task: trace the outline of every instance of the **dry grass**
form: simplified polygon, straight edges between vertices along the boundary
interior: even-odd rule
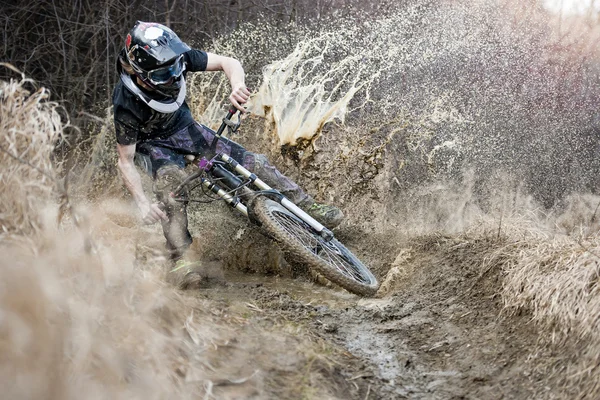
[[[84,390],[87,398],[191,398],[192,389],[182,383],[180,370],[193,369],[199,380],[194,392],[202,394],[203,370],[197,363],[202,347],[188,340],[182,326],[189,308],[184,306],[184,300],[162,283],[160,258],[149,261],[144,268],[135,268],[133,240],[107,241],[97,240],[91,248],[87,236],[66,221],[61,228],[57,223],[60,196],[65,196],[64,189],[59,189],[56,169],[52,159],[53,150],[64,129],[56,103],[48,101],[49,94],[43,87],[33,92],[27,89],[35,84],[23,77],[20,81],[0,82],[0,161],[3,166],[0,172],[0,221],[4,240],[1,246],[0,285],[0,381],[7,398],[80,398]],[[81,219],[69,218],[82,228]],[[207,342],[211,336],[207,333],[202,337]],[[80,211],[77,218],[90,214]]]
[[[57,184],[57,172],[52,160],[53,147],[63,130],[56,104],[48,101],[48,94],[43,88],[32,93],[24,87],[34,83],[24,80],[0,83],[0,135],[2,168],[0,172],[0,219],[3,230],[0,234],[0,382],[4,398],[27,399],[94,399],[183,399],[274,398],[278,392],[293,393],[286,398],[296,398],[305,391],[313,398],[333,398],[327,379],[332,373],[320,346],[298,333],[251,324],[252,313],[263,311],[240,305],[183,295],[165,282],[165,259],[160,251],[162,239],[159,226],[141,228],[130,205],[118,200],[99,201],[88,207],[71,204],[63,186]]]
[[[479,278],[493,269],[500,271],[503,277],[500,291],[508,317],[524,311],[530,314],[539,329],[539,349],[531,349],[533,362],[549,380],[553,380],[566,398],[579,398],[594,399],[600,397],[600,385],[597,378],[600,371],[600,239],[590,225],[579,224],[574,221],[588,223],[599,200],[590,201],[589,195],[583,199],[571,199],[578,204],[571,204],[562,215],[542,221],[516,216],[506,219],[503,224],[501,240],[490,241],[487,249],[483,249]],[[490,221],[467,233],[469,239],[490,235]],[[549,219],[556,221],[556,226],[569,229],[572,234],[567,236],[559,227],[551,235],[548,226]],[[587,218],[580,217],[587,203]],[[550,355],[547,345],[553,349]]]
[[[23,77],[20,81],[12,80],[10,82],[0,81],[0,162],[2,166],[0,173],[0,223],[2,231],[0,235],[15,233],[20,234],[31,233],[40,229],[40,209],[50,198],[55,186],[56,174],[51,158],[53,149],[63,130],[63,125],[55,103],[48,101],[49,94],[46,89],[40,88],[33,93],[24,86],[33,86],[32,82]],[[10,67],[3,63],[1,67]]]
[[[566,237],[560,237],[548,241],[522,240],[497,251],[497,255],[503,259],[505,279],[501,293],[507,310],[512,313],[522,309],[530,311],[534,320],[540,327],[542,343],[552,342],[559,350],[556,359],[552,361],[549,369],[568,391],[582,398],[598,398],[600,394],[600,386],[597,379],[600,369],[600,238],[594,237],[579,241]]]
[[[52,240],[49,236],[33,255],[30,248],[12,246],[2,249],[2,253],[0,303],[4,322],[0,331],[0,346],[3,356],[0,365],[2,386],[5,390],[7,398],[36,398],[75,399],[85,392],[87,398],[191,398],[190,390],[182,385],[175,365],[184,370],[195,364],[194,370],[199,379],[203,377],[195,359],[201,345],[192,350],[191,341],[186,341],[181,325],[184,303],[180,298],[162,284],[156,270],[134,268],[133,259],[118,251],[101,248],[102,257],[86,254],[80,236],[75,233],[66,236],[62,233]]]
[[[558,238],[548,242],[525,242],[515,243],[505,249],[512,253],[504,255],[506,259],[504,271],[506,276],[503,292],[507,308],[516,308],[527,307],[533,310],[535,319],[552,328],[554,334],[557,338],[575,335],[581,338],[592,338],[600,341],[600,289],[599,285],[600,269],[600,258],[596,253],[600,248],[600,239],[594,238],[584,243],[578,243],[571,240]]]

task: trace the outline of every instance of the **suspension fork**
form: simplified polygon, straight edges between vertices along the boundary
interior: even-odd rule
[[[203,177],[200,182],[209,190],[216,194],[222,198],[232,207],[236,209],[247,217],[248,217],[248,211],[246,206],[240,202],[236,196],[233,196],[214,182],[208,179]]]
[[[212,161],[208,161],[204,159],[198,164],[198,170],[188,176],[171,194],[174,197],[178,197],[184,190],[188,184],[199,178],[202,185],[206,188],[225,200],[230,206],[236,209],[246,216],[248,216],[248,211],[246,206],[240,202],[236,196],[233,196],[227,191],[213,181],[202,176],[207,171],[211,171],[211,174],[216,178],[223,179],[226,188],[238,188],[243,183],[238,178],[218,165],[213,165]]]
[[[244,177],[261,190],[266,191],[273,191],[273,189],[254,174],[245,168],[228,155],[221,154],[219,159],[228,164],[231,168]],[[321,224],[285,197],[282,197],[280,203],[287,209],[311,226],[316,231],[324,236],[328,236],[329,231]]]

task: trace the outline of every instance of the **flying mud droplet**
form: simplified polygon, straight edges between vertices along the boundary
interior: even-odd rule
[[[346,54],[336,60],[334,53],[340,50],[339,33],[326,33],[318,37],[299,43],[294,50],[286,58],[273,62],[264,68],[262,84],[252,103],[252,111],[274,122],[280,145],[295,145],[299,139],[313,139],[326,123],[337,120],[343,123],[348,112],[350,103],[359,91],[366,90],[379,74],[370,74],[365,65],[360,65],[364,55],[357,53]],[[356,32],[348,31],[340,37],[349,38]],[[365,96],[357,107],[362,107],[366,102]]]

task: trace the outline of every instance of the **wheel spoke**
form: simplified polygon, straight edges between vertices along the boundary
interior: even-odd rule
[[[304,247],[320,258],[325,262],[334,267],[344,275],[360,283],[369,284],[371,283],[369,279],[361,274],[361,269],[355,266],[358,260],[354,260],[350,257],[338,246],[338,242],[334,239],[328,242],[324,241],[322,237],[303,221],[292,215],[284,211],[270,209],[271,218],[278,223],[287,233],[293,237]]]

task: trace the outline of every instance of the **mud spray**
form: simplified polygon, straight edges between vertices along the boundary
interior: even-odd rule
[[[11,398],[138,398],[596,398],[599,394],[599,250],[596,197],[600,142],[593,129],[599,58],[590,44],[593,33],[577,25],[567,33],[556,31],[549,13],[518,3],[411,2],[378,16],[361,14],[311,23],[246,25],[205,48],[243,60],[254,95],[240,136],[234,138],[252,150],[265,153],[320,200],[336,202],[349,216],[337,235],[367,261],[383,282],[378,299],[361,300],[330,287],[325,289],[302,281],[302,274],[286,265],[275,248],[244,222],[219,208],[202,208],[191,214],[197,245],[214,251],[205,257],[221,259],[226,271],[261,272],[250,280],[211,287],[194,294],[175,291],[167,282],[159,228],[140,227],[130,203],[101,194],[118,194],[110,123],[99,134],[83,179],[60,182],[60,167],[51,161],[51,146],[62,133],[55,106],[43,100],[44,92],[25,92],[26,82],[2,83],[2,173],[2,267],[0,271],[0,331],[2,386]],[[213,126],[220,122],[229,88],[222,74],[195,74],[190,104],[198,120]],[[80,202],[77,189],[92,181],[95,201]],[[291,281],[262,275],[266,273],[297,278]]]

